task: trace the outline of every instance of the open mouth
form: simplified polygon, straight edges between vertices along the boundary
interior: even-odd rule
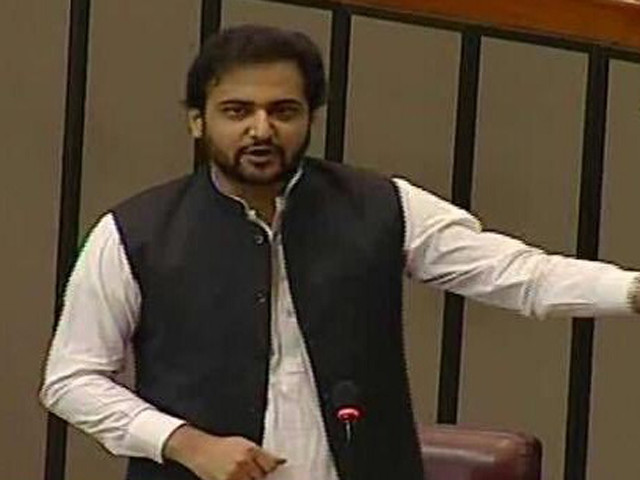
[[[263,162],[271,159],[278,154],[277,150],[272,147],[253,147],[247,149],[243,151],[242,156],[256,162]]]

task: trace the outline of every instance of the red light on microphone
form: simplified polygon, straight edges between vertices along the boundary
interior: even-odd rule
[[[361,410],[351,407],[344,407],[338,410],[337,415],[338,419],[343,422],[354,422],[360,419],[361,415]]]

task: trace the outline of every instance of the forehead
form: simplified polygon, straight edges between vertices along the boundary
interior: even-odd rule
[[[226,100],[235,99],[258,103],[268,103],[284,98],[295,98],[306,104],[304,92],[304,80],[298,67],[293,61],[278,62],[238,66],[225,73],[218,82],[211,85],[208,92],[208,102],[220,103]]]

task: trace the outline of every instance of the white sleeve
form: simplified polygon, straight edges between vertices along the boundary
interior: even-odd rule
[[[518,311],[524,315],[542,318],[551,316],[584,317],[633,314],[627,298],[637,273],[623,270],[616,266],[600,262],[580,260],[559,255],[552,255],[505,235],[483,231],[480,222],[469,213],[401,179],[394,179],[399,190],[405,219],[405,237],[406,273],[411,277],[482,302]]]
[[[114,375],[123,369],[126,351],[137,324],[140,304],[140,291],[133,277],[112,214],[103,216],[90,234],[80,254],[66,288],[63,310],[51,346],[46,365],[43,385],[40,394],[41,402],[54,413],[97,439],[111,452],[118,455],[150,458],[162,463],[162,448],[167,438],[183,421],[160,412],[127,389],[114,381]]]

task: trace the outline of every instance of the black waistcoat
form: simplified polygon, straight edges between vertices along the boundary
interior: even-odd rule
[[[185,419],[195,426],[217,435],[240,435],[260,444],[267,398],[270,319],[271,255],[269,242],[261,228],[248,219],[243,206],[214,189],[206,168],[195,174],[152,189],[124,202],[113,210],[131,267],[142,293],[141,318],[134,339],[137,395],[163,411]],[[341,380],[350,380],[359,386],[364,415],[356,430],[356,457],[361,480],[421,480],[423,476],[409,396],[402,332],[402,285],[404,221],[398,193],[390,180],[341,165],[308,159],[302,176],[291,191],[283,219],[283,238],[286,266],[295,309],[313,369],[326,432],[340,476],[344,478],[343,450],[345,439],[331,403],[331,391]],[[195,480],[187,470],[171,462],[161,465],[145,459],[130,459],[128,480]]]

